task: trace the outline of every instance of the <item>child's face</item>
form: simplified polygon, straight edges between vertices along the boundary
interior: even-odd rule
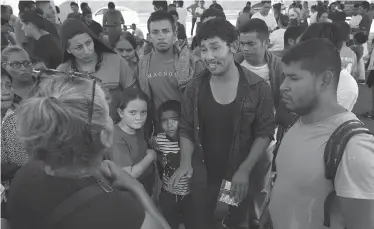
[[[147,105],[146,101],[139,99],[138,99],[130,101],[127,105],[127,106],[123,111],[120,109],[117,110],[121,118],[123,123],[132,129],[133,129],[137,130],[142,128],[146,120],[147,116]]]
[[[168,136],[172,138],[173,138],[177,137],[178,131],[179,120],[179,116],[177,112],[173,111],[166,111],[162,113],[161,118],[161,125],[163,130],[166,134]]]

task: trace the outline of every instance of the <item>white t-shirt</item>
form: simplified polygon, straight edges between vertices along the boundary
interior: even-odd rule
[[[356,81],[350,73],[345,69],[343,69],[340,74],[340,77],[337,90],[337,99],[339,104],[343,107],[349,111],[351,111],[356,103],[357,102],[358,94],[358,86]]]
[[[179,19],[178,21],[182,24],[183,24],[186,29],[186,20],[188,13],[188,11],[184,8],[177,8],[177,11]]]
[[[346,121],[357,118],[352,112],[344,112],[328,118],[317,123],[306,125],[299,120],[285,135],[280,146],[276,160],[277,174],[277,179],[273,188],[269,208],[274,229],[328,229],[323,226],[324,212],[324,202],[326,197],[333,189],[333,183],[325,178],[323,157],[326,144],[332,133],[340,125]],[[335,189],[338,196],[348,198],[374,200],[374,138],[372,135],[360,134],[351,138],[347,145],[335,178]],[[336,202],[332,207],[331,222],[331,229],[345,229],[339,206]]]
[[[355,15],[357,16],[352,16],[351,20],[350,20],[349,24],[351,28],[358,28],[359,26],[360,21],[361,23],[362,17],[361,15]]]
[[[310,24],[316,23],[317,22],[317,18],[318,12],[315,12],[311,14],[310,19]]]
[[[270,42],[271,45],[272,43],[272,47],[268,49],[270,50],[268,51],[280,51],[284,49],[284,34],[286,30],[286,29],[281,28],[281,29],[276,30],[271,33],[269,38]]]
[[[264,20],[267,25],[270,31],[274,30],[278,25],[275,19],[274,15],[270,14],[266,15],[268,16],[264,16],[259,12],[255,13],[252,17],[252,19],[254,18],[258,18]]]
[[[246,68],[256,74],[262,78],[270,85],[269,70],[268,64],[266,64],[262,66],[253,66],[249,64],[245,59],[240,65]]]
[[[135,37],[136,36],[144,39],[144,35],[142,31],[143,30],[141,30],[138,28],[136,28],[134,32]]]

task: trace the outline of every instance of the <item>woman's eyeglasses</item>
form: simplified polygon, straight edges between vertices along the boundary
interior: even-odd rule
[[[88,112],[88,123],[90,124],[92,123],[92,119],[94,106],[94,101],[96,88],[96,84],[97,78],[90,74],[83,73],[77,72],[64,72],[52,69],[38,69],[33,71],[36,75],[35,87],[34,91],[37,91],[43,78],[46,79],[47,77],[52,76],[56,74],[60,75],[64,75],[68,77],[72,80],[74,80],[74,78],[84,78],[89,79],[93,81],[91,99]],[[92,137],[90,133],[91,140],[92,142]]]
[[[2,62],[2,66],[5,67],[7,65],[8,65],[14,69],[19,69],[23,66],[22,65],[26,68],[31,67],[35,64],[30,61],[26,61],[28,60],[21,62],[17,61],[9,63],[10,62]]]

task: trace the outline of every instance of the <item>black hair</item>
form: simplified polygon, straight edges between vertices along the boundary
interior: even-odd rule
[[[1,5],[1,12],[2,14],[8,10],[8,7],[5,5]]]
[[[340,35],[343,40],[344,41],[348,42],[350,39],[351,28],[350,28],[349,24],[344,21],[338,21],[334,22],[334,23],[338,28],[340,32]]]
[[[181,118],[181,103],[179,101],[173,100],[169,100],[161,104],[158,110],[158,117],[160,121],[163,113],[169,111],[173,111],[177,113],[179,118],[180,116]]]
[[[294,26],[287,28],[284,34],[284,47],[288,47],[289,46],[288,41],[290,39],[297,40],[297,38],[301,36],[305,30],[303,27],[299,26]]]
[[[87,7],[88,7],[88,3],[84,2],[83,1],[80,5],[80,8],[83,9]]]
[[[177,6],[182,7],[183,7],[184,3],[184,1],[182,0],[178,0],[180,1],[175,1]]]
[[[315,38],[325,38],[327,39],[334,44],[337,49],[337,50],[341,50],[343,43],[344,40],[336,24],[332,23],[314,23],[306,29],[300,40],[300,42]]]
[[[40,8],[36,8],[36,9],[28,11],[21,13],[20,17],[22,22],[26,24],[29,23],[31,23],[40,29],[45,31],[57,37],[59,37],[59,36],[55,27],[52,23],[45,18],[43,16],[43,12]]]
[[[364,1],[360,3],[360,6],[364,8],[362,9],[368,10],[369,12],[370,8],[370,3],[366,1]]]
[[[243,8],[243,13],[250,13],[251,9],[252,8],[247,6]]]
[[[328,11],[324,9],[319,9],[317,15],[317,20],[319,20],[322,15],[322,14],[327,13],[328,15]]]
[[[18,8],[19,8],[19,12],[21,13],[25,11],[25,9],[31,9],[33,5],[34,6],[36,3],[33,1],[19,1]]]
[[[122,39],[124,39],[128,41],[130,43],[134,50],[136,50],[137,46],[137,42],[135,36],[133,35],[129,32],[121,32],[117,37],[113,43],[113,49],[117,43]]]
[[[135,100],[138,99],[145,101],[147,103],[147,107],[149,107],[149,99],[147,95],[143,92],[140,90],[136,88],[127,88],[123,90],[118,90],[114,92],[113,91],[112,98],[110,104],[110,115],[113,120],[113,123],[116,124],[120,122],[121,118],[118,113],[117,110],[118,109],[124,110],[130,102]]]
[[[198,44],[201,44],[201,41],[207,39],[211,38],[218,37],[229,44],[231,44],[235,41],[238,40],[238,32],[236,29],[230,22],[223,18],[215,18],[213,19],[208,21],[204,23],[202,23],[199,31],[196,36],[196,37]]]
[[[168,3],[169,2],[165,1],[154,0],[152,3],[154,7],[158,9],[162,8],[162,10],[167,11],[168,7]]]
[[[289,17],[286,15],[281,14],[279,17],[279,21],[283,27],[287,27],[289,24]]]
[[[253,4],[249,1],[247,1],[246,5],[251,5]]]
[[[154,11],[156,12],[152,12],[147,22],[147,26],[149,33],[150,31],[150,23],[152,22],[164,20],[168,20],[171,23],[173,31],[177,30],[176,29],[175,21],[174,20],[173,16],[169,13],[165,11]]]
[[[1,67],[1,77],[8,77],[12,83],[12,77],[5,68]]]
[[[60,8],[57,6],[55,6],[56,12],[58,14],[60,14]]]
[[[203,22],[206,18],[213,17],[226,19],[226,17],[225,13],[221,10],[220,10],[213,8],[209,8],[207,9],[202,13],[200,17],[200,21]]]
[[[76,2],[72,2],[71,1],[70,6],[77,6],[79,8],[78,4]]]
[[[267,24],[262,19],[254,18],[252,19],[251,19],[239,27],[239,32],[242,33],[247,33],[254,32],[258,33],[258,38],[263,41],[269,39],[269,30]]]
[[[358,3],[356,3],[352,6],[355,8],[359,8],[360,6],[360,4]]]
[[[113,2],[109,2],[108,5],[109,10],[110,9],[114,9],[115,8],[115,4]]]
[[[337,47],[327,39],[316,38],[312,38],[298,44],[293,47],[283,56],[282,61],[284,64],[288,65],[294,62],[301,63],[301,68],[308,71],[314,75],[318,75],[323,73],[326,71],[332,71],[333,75],[336,82],[336,87],[337,87],[341,70],[341,60],[339,51],[335,48]]]
[[[178,19],[179,17],[178,12],[176,10],[173,10],[169,11],[169,15],[170,14],[173,16],[177,16]]]
[[[317,11],[317,6],[316,5],[312,5],[311,8],[311,10],[313,10]]]
[[[278,10],[276,11],[281,11],[281,3],[277,3],[273,5],[273,9]]]
[[[271,1],[261,1],[261,3],[262,5],[267,4],[271,4]]]
[[[168,8],[169,7],[175,7],[176,9],[176,5],[174,4],[169,4]]]
[[[82,10],[82,16],[84,17],[93,13],[92,12],[90,9],[84,8]]]
[[[353,40],[354,40],[356,44],[361,44],[361,45],[367,42],[368,40],[368,36],[364,34],[366,33],[363,32],[359,32],[355,34],[353,38]]]
[[[42,1],[36,0],[36,6],[37,8],[41,8],[42,6],[46,4],[50,4],[50,1]]]

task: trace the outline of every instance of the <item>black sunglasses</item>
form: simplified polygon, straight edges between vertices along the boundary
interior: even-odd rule
[[[92,92],[91,99],[89,107],[88,116],[88,123],[90,124],[92,123],[92,119],[94,106],[94,102],[96,86],[96,82],[98,81],[98,78],[92,75],[87,73],[76,72],[70,71],[72,72],[64,72],[52,69],[36,69],[32,72],[36,75],[34,88],[35,89],[31,90],[35,92],[39,90],[39,87],[42,80],[47,78],[56,74],[60,75],[64,75],[68,77],[72,80],[75,78],[83,78],[88,79],[93,81],[92,88]]]

